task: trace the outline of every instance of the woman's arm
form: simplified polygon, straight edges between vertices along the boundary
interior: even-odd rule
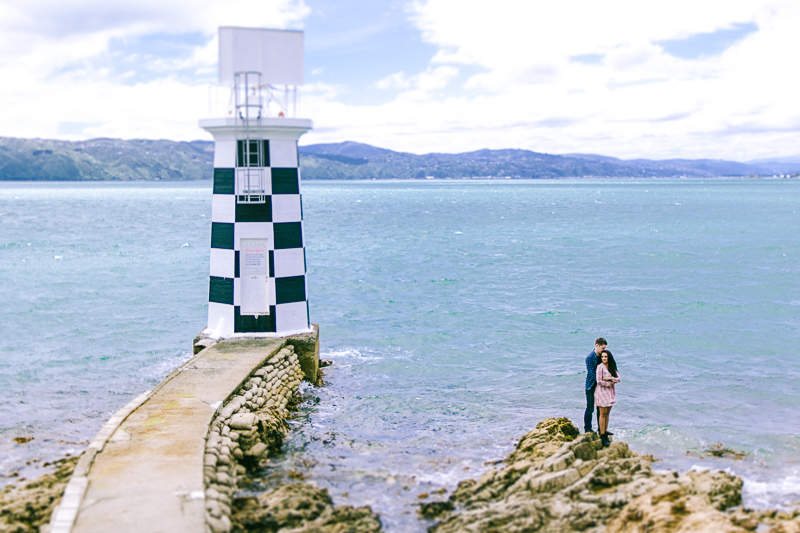
[[[614,385],[611,382],[607,381],[606,374],[607,370],[606,370],[604,365],[599,364],[597,368],[596,375],[596,380],[599,386],[606,387],[610,387]]]

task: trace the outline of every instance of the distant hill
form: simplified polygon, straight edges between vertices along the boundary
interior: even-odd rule
[[[342,143],[320,144],[312,145],[301,147],[302,152],[308,154],[319,154],[344,156],[352,158],[364,158],[385,156],[394,153],[390,150],[351,141],[340,142]]]
[[[646,159],[626,160],[594,154],[574,154],[556,155],[516,149],[496,150],[486,149],[458,154],[433,153],[420,155],[390,150],[350,141],[340,143],[320,144],[299,147],[303,179],[421,179],[430,178],[557,178],[580,177],[605,178],[704,177],[791,174],[800,173],[800,156],[743,163],[720,160],[650,160]],[[0,138],[0,180],[186,180],[211,179],[214,147],[211,141],[178,142],[165,140],[135,140],[99,139],[77,142],[34,139]]]
[[[594,154],[575,154],[555,155],[515,149],[497,150],[482,150],[457,154],[434,153],[421,155],[393,151],[349,141],[341,143],[312,145],[300,147],[304,179],[374,179],[471,178],[479,177],[492,178],[508,177],[513,178],[621,177],[640,178],[667,177],[708,177],[789,174],[800,172],[800,157],[795,165],[781,159],[780,166],[767,162],[752,164],[710,159],[694,160],[675,159],[669,160],[650,160],[646,159],[626,160]]]
[[[191,180],[211,178],[213,165],[213,143],[209,141],[178,142],[163,140],[123,140],[102,138],[79,142],[34,139],[0,138],[0,180]]]
[[[762,159],[752,160],[747,162],[748,164],[764,168],[770,168],[772,174],[792,174],[798,172],[797,168],[800,168],[800,155],[794,156],[776,158]]]

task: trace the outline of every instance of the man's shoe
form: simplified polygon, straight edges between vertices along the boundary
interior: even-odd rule
[[[611,436],[615,435],[614,434],[613,432],[608,431],[607,430],[606,435]]]
[[[584,430],[586,434],[587,433],[595,433],[595,431],[593,429],[589,428]]]

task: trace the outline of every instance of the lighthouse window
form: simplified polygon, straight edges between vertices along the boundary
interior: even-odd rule
[[[258,143],[257,141],[249,141],[248,158],[248,166],[260,166],[259,162]]]
[[[269,145],[267,140],[237,140],[237,167],[269,167]]]

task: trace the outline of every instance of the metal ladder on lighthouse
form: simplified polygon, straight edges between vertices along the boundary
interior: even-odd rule
[[[261,72],[245,71],[234,73],[234,93],[235,135],[237,147],[236,176],[236,195],[237,203],[255,204],[265,203],[267,195],[266,186],[266,171],[268,154],[259,127],[264,107],[261,78]]]

